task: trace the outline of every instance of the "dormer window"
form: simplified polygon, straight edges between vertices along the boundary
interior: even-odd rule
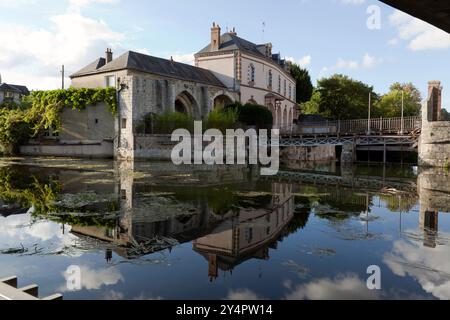
[[[252,64],[250,64],[248,70],[248,80],[250,85],[254,85],[255,81],[255,66]]]

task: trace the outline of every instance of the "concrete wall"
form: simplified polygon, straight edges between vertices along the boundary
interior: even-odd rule
[[[61,114],[61,120],[62,126],[60,134],[60,140],[62,143],[69,142],[100,142],[104,140],[112,140],[115,136],[115,120],[108,106],[104,102],[96,105],[88,106],[82,111],[65,108]]]
[[[25,156],[47,156],[66,157],[89,158],[112,158],[113,154],[113,142],[102,141],[102,143],[90,144],[66,144],[44,145],[29,145],[21,146],[20,149],[21,154]]]

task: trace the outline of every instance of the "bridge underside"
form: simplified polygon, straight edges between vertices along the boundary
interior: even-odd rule
[[[419,1],[405,0],[379,0],[382,2],[393,7],[429,23],[445,31],[450,33],[450,2],[447,0],[423,0]]]

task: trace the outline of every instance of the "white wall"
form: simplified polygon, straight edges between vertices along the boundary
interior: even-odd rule
[[[213,72],[219,80],[223,82],[229,89],[234,89],[235,85],[235,59],[234,54],[227,54],[223,55],[197,58],[196,65],[201,68],[209,70]]]

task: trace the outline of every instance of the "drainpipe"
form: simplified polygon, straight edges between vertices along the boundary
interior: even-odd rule
[[[121,149],[120,148],[121,138],[121,117],[120,98],[120,93],[126,88],[126,84],[122,83],[120,83],[119,86],[120,87],[118,91],[117,89],[117,94],[116,98],[117,102],[117,108],[118,126],[118,141],[117,150]]]

